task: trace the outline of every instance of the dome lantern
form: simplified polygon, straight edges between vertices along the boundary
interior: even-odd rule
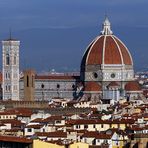
[[[104,21],[103,24],[103,30],[101,32],[102,35],[112,35],[113,33],[111,29],[111,24],[107,16],[106,16]]]

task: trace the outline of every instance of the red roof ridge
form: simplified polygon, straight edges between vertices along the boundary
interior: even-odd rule
[[[136,81],[129,81],[131,82],[127,82],[127,84],[125,86],[125,90],[128,91],[141,91],[141,88],[138,82]]]
[[[102,88],[99,84],[99,83],[91,81],[89,83],[88,81],[85,85],[85,91],[101,91],[102,89]]]
[[[47,76],[49,75],[37,75],[36,74],[35,79],[52,79],[50,80],[57,79],[62,79],[65,80],[65,79],[69,80],[67,79],[71,80],[72,78],[72,80],[79,79],[79,76],[67,76],[63,75],[63,76],[56,75],[50,76],[52,75]]]
[[[117,82],[113,81],[110,83],[109,84],[107,87],[119,87],[119,84]]]
[[[25,143],[31,143],[34,142],[30,139],[25,138],[27,137],[21,137],[7,136],[0,136],[0,141],[11,142]]]

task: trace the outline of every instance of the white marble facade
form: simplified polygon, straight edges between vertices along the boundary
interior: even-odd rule
[[[51,79],[45,79],[39,80],[41,79],[35,79],[34,96],[35,100],[41,101],[42,100],[50,100],[52,98],[67,98],[72,99],[75,91],[75,88],[77,84],[77,79],[67,79],[69,80],[65,79],[66,80],[60,79],[55,79],[57,80]],[[23,100],[24,96],[24,82],[22,78],[20,81],[20,99]]]
[[[11,39],[6,40],[2,41],[2,56],[3,60],[2,64],[3,78],[2,82],[3,96],[3,100],[10,100],[8,99],[15,100],[19,100],[19,51],[20,41],[15,40]]]

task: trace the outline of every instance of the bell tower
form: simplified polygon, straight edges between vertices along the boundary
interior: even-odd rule
[[[26,70],[24,72],[24,100],[27,101],[34,101],[35,97],[34,95],[35,83],[35,71],[30,69]]]
[[[15,40],[10,37],[9,39],[5,40],[2,41],[2,71],[3,75],[2,82],[3,96],[3,100],[19,100],[19,51],[20,41],[16,40]]]

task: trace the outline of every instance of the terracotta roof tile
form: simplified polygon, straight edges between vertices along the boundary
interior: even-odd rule
[[[132,82],[128,82],[125,86],[125,90],[128,91],[141,91],[141,88],[138,82],[136,81],[130,81]]]
[[[77,120],[69,120],[68,119],[67,124],[76,125],[80,124],[78,125],[83,124],[132,124],[136,121],[132,119],[121,119],[111,120],[107,120],[93,119],[79,119]]]
[[[94,44],[92,44],[92,45],[89,50],[90,50],[87,62],[87,65],[96,64],[102,64],[102,60],[103,50],[103,45],[104,37],[103,36],[99,38],[98,37],[95,41],[94,39]]]
[[[107,64],[122,64],[120,53],[118,47],[115,42],[111,36],[107,36],[106,38],[105,51],[104,63]]]
[[[54,132],[50,132],[48,133],[48,137],[54,138],[59,137],[63,138],[67,138],[67,133],[62,131],[58,131]]]
[[[34,125],[27,125],[26,128],[30,128],[39,129],[44,126],[40,124],[36,124]]]
[[[12,127],[19,127],[24,125],[26,125],[19,120],[13,119],[6,119],[4,120],[0,120],[0,122],[4,124],[8,123],[11,124]]]
[[[12,109],[5,111],[9,114],[14,114],[18,116],[26,117],[30,117],[33,113],[30,109],[24,108],[15,108],[13,109]]]
[[[5,132],[15,132],[22,131],[22,129],[20,128],[14,128],[12,129],[5,129]]]
[[[79,76],[56,76],[55,74],[55,76],[41,75],[37,75],[36,74],[35,79],[41,79],[41,80],[45,79],[49,80],[47,79],[54,80],[74,80],[79,79]]]
[[[31,143],[34,142],[30,139],[28,139],[24,137],[20,137],[8,136],[0,136],[0,141],[8,142],[12,142],[23,143]]]
[[[115,87],[119,87],[119,84],[116,82],[112,81],[107,87],[110,88]]]
[[[90,132],[86,132],[81,136],[84,137],[92,138],[101,139],[111,139],[112,135],[108,134],[105,134],[94,131],[95,132],[91,131],[88,131]]]
[[[87,82],[85,85],[85,91],[101,91],[102,89],[100,85],[96,82],[90,81],[92,82]]]
[[[36,119],[29,121],[32,123],[33,122],[42,123],[44,119],[42,118],[36,118]]]
[[[118,40],[120,39],[115,38],[115,39],[117,42],[121,50],[122,56],[123,56],[123,60],[126,65],[132,65],[132,61],[128,52],[124,44],[123,44]]]
[[[104,64],[121,64],[132,65],[132,59],[128,50],[124,44],[115,36],[114,35],[110,35],[106,36],[102,35],[103,36],[99,36],[95,38],[86,51],[85,55],[84,53],[83,62],[81,63],[88,65],[100,65],[104,62]],[[123,58],[123,63],[122,61]],[[104,61],[103,60],[104,58]]]
[[[54,115],[56,116],[51,116],[47,118],[44,119],[43,122],[49,122],[57,120],[65,120],[63,116],[60,116],[56,115],[58,116]]]
[[[46,138],[49,134],[49,132],[37,132],[34,134],[41,137],[42,136],[46,136]]]

